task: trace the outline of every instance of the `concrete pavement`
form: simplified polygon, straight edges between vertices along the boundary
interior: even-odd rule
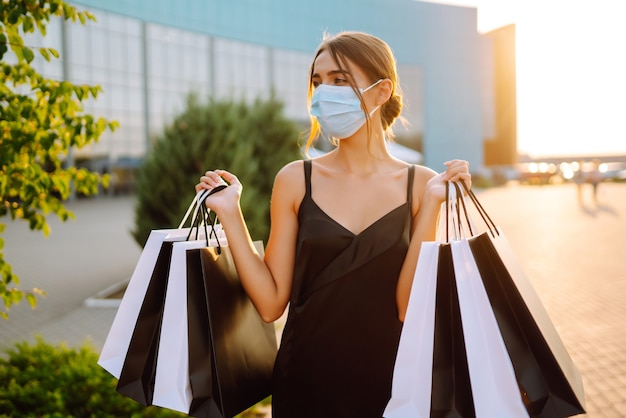
[[[500,225],[534,285],[584,380],[587,401],[588,417],[626,417],[626,262],[626,184],[601,184],[598,204],[592,202],[590,189],[584,191],[584,201],[579,203],[574,184],[550,186],[509,186],[480,191],[479,198],[496,223]],[[84,301],[98,292],[129,277],[141,252],[128,233],[133,225],[133,198],[123,197],[70,202],[70,208],[75,211],[77,219],[65,224],[52,220],[53,233],[47,240],[41,234],[28,231],[26,225],[8,224],[4,237],[6,242],[5,253],[21,278],[21,288],[42,287],[49,293],[33,312],[24,302],[11,310],[11,319],[0,322],[0,346],[7,346],[18,340],[32,340],[35,333],[52,342],[64,341],[74,346],[89,338],[97,348],[101,347],[115,313],[115,307],[85,307]]]
[[[52,232],[46,239],[40,231],[30,231],[26,222],[8,222],[3,237],[5,241],[5,258],[12,264],[14,273],[18,275],[21,289],[42,288],[48,295],[40,299],[34,311],[24,302],[10,309],[8,321],[0,320],[0,347],[22,339],[33,340],[34,333],[41,335],[51,342],[64,341],[71,345],[80,344],[89,336],[97,348],[103,343],[115,313],[115,309],[86,309],[83,302],[100,291],[129,278],[142,249],[134,242],[130,232],[134,226],[133,197],[108,197],[95,199],[80,199],[68,203],[68,208],[75,213],[76,219],[64,223],[51,216],[49,220]]]

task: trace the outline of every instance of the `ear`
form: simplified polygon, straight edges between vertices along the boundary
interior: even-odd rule
[[[378,93],[376,99],[376,105],[378,106],[382,105],[388,101],[391,97],[393,89],[393,83],[388,79],[383,79],[378,86]]]

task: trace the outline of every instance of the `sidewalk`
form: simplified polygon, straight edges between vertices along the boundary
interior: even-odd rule
[[[590,190],[585,205],[578,204],[575,186],[571,184],[540,187],[514,185],[481,191],[479,198],[496,223],[500,225],[543,301],[570,354],[583,376],[587,400],[588,417],[626,417],[626,262],[626,184],[601,184],[599,204],[592,204]],[[52,220],[53,233],[45,240],[40,233],[29,232],[25,225],[8,225],[4,236],[6,243],[6,256],[20,276],[22,289],[38,285],[49,293],[32,312],[25,302],[11,310],[11,319],[0,322],[0,346],[9,345],[18,340],[32,340],[35,333],[52,342],[66,341],[69,345],[78,345],[88,337],[98,349],[103,343],[117,309],[110,307],[86,307],[84,301],[103,289],[129,278],[140,253],[140,248],[134,242],[129,232],[133,226],[133,199],[125,197],[78,201],[69,204],[77,219],[65,224]]]
[[[34,311],[24,302],[11,308],[9,321],[0,320],[0,347],[18,340],[34,341],[34,335],[40,335],[50,342],[64,341],[71,345],[79,345],[89,337],[97,348],[102,346],[115,313],[115,308],[86,308],[84,301],[110,286],[129,279],[142,249],[134,241],[130,232],[134,225],[134,197],[105,197],[96,199],[79,199],[66,205],[75,213],[76,219],[62,223],[55,217],[49,217],[52,232],[46,239],[40,231],[30,231],[26,222],[13,222],[2,219],[7,225],[4,235],[6,260],[12,264],[14,272],[19,276],[21,289],[42,288],[48,295],[40,300]]]

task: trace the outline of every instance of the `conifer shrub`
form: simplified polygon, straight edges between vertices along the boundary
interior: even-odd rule
[[[137,203],[135,209],[135,228],[132,235],[139,244],[143,245],[152,229],[172,228],[178,225],[194,195],[194,187],[205,170],[224,169],[236,175],[245,187],[240,204],[253,239],[266,241],[269,233],[269,203],[274,177],[284,164],[302,157],[298,145],[299,127],[283,115],[283,104],[274,98],[263,100],[257,99],[252,105],[241,101],[210,99],[207,104],[200,103],[196,96],[191,95],[188,99],[186,108],[163,132],[154,142],[153,148],[140,169],[137,180]]]

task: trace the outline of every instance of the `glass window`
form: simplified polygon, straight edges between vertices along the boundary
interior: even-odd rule
[[[308,111],[306,105],[306,97],[308,85],[308,73],[311,59],[310,54],[276,49],[273,53],[274,59],[273,67],[274,71],[273,81],[275,85],[274,87],[278,98],[285,103],[285,112],[286,116],[300,122],[308,121]]]

